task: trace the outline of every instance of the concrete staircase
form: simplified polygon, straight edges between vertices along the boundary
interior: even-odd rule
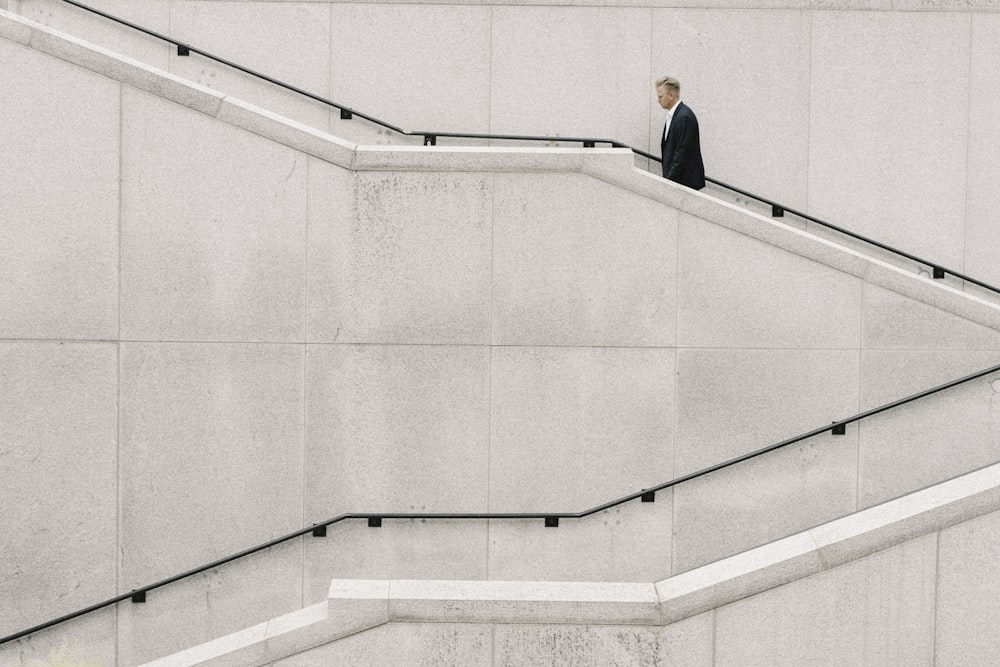
[[[3,628],[35,622],[169,574],[343,511],[450,510],[536,511],[581,509],[1000,361],[1000,308],[992,297],[922,276],[913,268],[638,171],[629,150],[360,146],[0,10],[0,50],[27,73],[56,71],[107,93],[107,109],[124,109],[123,134],[154,154],[129,174],[100,194],[121,207],[107,265],[126,264],[99,315],[13,314],[9,339],[58,355],[66,345],[119,348],[105,369],[114,413],[108,476],[79,481],[109,515],[79,533],[102,535],[99,548],[27,548],[13,553]],[[190,645],[196,648],[151,664],[406,664],[610,663],[641,664],[923,664],[931,657],[949,665],[997,648],[980,629],[998,616],[989,594],[968,596],[993,550],[996,470],[1000,454],[996,386],[986,381],[923,405],[680,488],[647,507],[626,507],[559,530],[501,522],[434,528],[416,524],[377,534],[345,528],[326,543],[304,540],[238,573],[176,585],[177,593],[116,609],[93,622],[0,648],[0,662],[21,666],[67,644],[114,665],[140,664]],[[375,448],[339,425],[402,383],[409,389],[400,412],[417,416],[382,439],[405,441],[412,456],[396,471],[374,462],[356,471],[317,445],[282,452],[238,484],[171,476],[178,460],[222,449],[231,424],[207,411],[206,424],[225,423],[218,442],[183,449],[174,414],[197,413],[209,399],[180,394],[160,423],[156,405],[176,396],[153,381],[195,366],[214,397],[279,376],[271,367],[245,376],[232,372],[268,356],[305,399],[286,411],[304,422],[261,440],[282,441],[336,442],[363,463]],[[159,129],[191,129],[192,145],[264,151],[270,181],[230,195],[211,149],[197,166],[231,209],[232,226],[194,226],[178,241],[176,220],[161,221],[140,206],[160,196],[165,170],[179,179],[190,168]],[[245,230],[237,224],[267,202],[253,197],[299,175],[309,196],[289,199],[310,211],[306,221]],[[483,413],[483,421],[423,444],[410,434],[459,419],[439,406],[450,401],[454,414]],[[244,253],[278,263],[262,283],[284,287],[262,300],[246,287],[258,277],[239,263]],[[43,281],[30,228],[6,250]],[[238,513],[174,535],[220,504]],[[326,475],[305,489],[306,471],[280,466],[307,459]],[[26,140],[9,151],[27,170],[38,152]],[[232,423],[265,412],[271,400],[233,410]],[[177,521],[190,485],[208,491]],[[36,553],[61,553],[66,562],[38,567]],[[26,363],[8,374],[20,385],[38,364]],[[90,578],[81,573],[108,558],[117,565]],[[382,246],[357,250],[362,227]],[[262,487],[285,503],[256,506]],[[211,461],[185,471],[192,476],[223,467]],[[487,443],[473,452],[441,441]],[[169,254],[190,240],[196,246],[187,257]],[[300,256],[281,244],[302,235]],[[387,257],[405,281],[388,281]],[[46,234],[38,246],[58,245],[61,234]],[[28,473],[11,467],[8,488]],[[157,468],[156,451],[178,451]],[[81,150],[67,131],[67,156]]]
[[[981,656],[962,628],[961,615],[993,606],[986,596],[962,597],[961,587],[972,587],[985,575],[983,562],[964,557],[973,539],[1000,545],[1000,465],[995,465],[656,583],[333,580],[327,601],[152,662],[145,667],[184,667],[195,665],[471,665],[557,664],[574,665],[636,664],[721,665],[831,664],[854,665],[976,664]]]

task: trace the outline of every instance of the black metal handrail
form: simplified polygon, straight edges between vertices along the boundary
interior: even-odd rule
[[[77,611],[15,633],[0,639],[1,645],[126,600],[131,600],[136,603],[144,603],[148,592],[229,563],[310,533],[316,537],[325,537],[328,526],[352,519],[366,519],[369,527],[381,527],[383,520],[544,520],[545,527],[558,527],[560,519],[581,519],[637,499],[643,502],[655,502],[655,493],[710,474],[827,432],[844,436],[847,425],[999,371],[1000,364],[966,376],[818,428],[711,466],[579,512],[485,513],[347,513],[273,539],[231,555],[92,605]]]
[[[199,54],[204,57],[308,98],[339,110],[342,119],[350,119],[355,116],[404,136],[422,136],[424,145],[433,146],[442,137],[484,140],[561,142],[580,143],[585,147],[595,147],[599,144],[628,149],[637,155],[661,163],[662,158],[614,139],[577,137],[557,137],[533,135],[519,135],[425,131],[409,131],[392,124],[256,71],[167,36],[84,4],[75,0],[61,0],[66,3],[174,45],[179,55]],[[942,279],[949,275],[1000,295],[1000,288],[971,277],[942,265],[853,232],[828,222],[707,176],[705,181],[770,206],[774,217],[781,217],[787,212],[836,232],[889,252],[930,268],[933,279]]]

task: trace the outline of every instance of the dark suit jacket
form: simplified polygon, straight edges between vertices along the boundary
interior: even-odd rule
[[[702,189],[705,185],[704,168],[700,150],[700,143],[698,123],[695,114],[682,102],[678,102],[665,137],[661,137],[661,149],[663,177],[694,189]]]

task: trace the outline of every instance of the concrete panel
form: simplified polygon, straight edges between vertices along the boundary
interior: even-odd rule
[[[1000,70],[1000,53],[995,47],[1000,40],[1000,14],[978,14],[972,16],[971,79],[969,85],[969,112],[968,163],[965,240],[965,273],[995,286],[1000,286],[1000,264],[996,260],[1000,252],[1000,228],[996,223],[996,215],[1000,208],[1000,191],[994,186],[1000,179],[1000,130],[995,119],[1000,116],[1000,96],[995,85],[995,73]]]
[[[490,454],[490,510],[495,512],[580,511],[670,479],[673,454],[673,420],[674,350],[655,349],[601,348],[497,348],[493,348],[492,389],[492,432]]]
[[[484,512],[487,508],[489,429],[489,352],[486,348],[429,346],[311,346],[308,352],[306,514],[309,523],[323,521],[348,512]],[[369,529],[362,520],[331,526],[330,538],[309,542],[306,554],[306,579],[312,601],[322,599],[331,577],[404,578],[482,578],[486,576],[486,522],[456,523],[392,521],[380,529]]]
[[[493,580],[599,581],[652,582],[669,576],[671,571],[672,494],[668,491],[656,493],[655,504],[642,503],[638,500],[580,519],[561,519],[558,527],[546,527],[542,519],[531,521],[491,521],[489,532],[489,578]],[[623,492],[604,499],[610,501],[639,489],[628,488]],[[568,508],[572,511],[589,509],[581,506]],[[558,509],[567,505],[560,503],[549,509]]]
[[[302,547],[300,541],[293,541],[149,592],[143,604],[126,602],[118,605],[119,665],[135,665],[168,655],[266,621],[300,608],[302,597],[301,570]]]
[[[693,349],[678,351],[678,371],[675,475],[686,474],[810,431],[858,412],[859,363],[857,350],[763,350]]]
[[[199,340],[302,341],[304,334],[307,163],[304,155],[251,134],[132,89],[125,89],[123,134],[122,307],[122,337],[133,340]]]
[[[173,0],[171,7],[172,37],[320,97],[329,97],[330,47],[330,9],[320,4],[271,2],[244,3],[236,2]],[[176,53],[171,56],[171,71],[180,76],[325,131],[329,129],[330,107],[301,95],[280,88],[195,54],[179,58]]]
[[[1000,460],[1000,394],[991,384],[998,378],[987,376],[867,419],[860,424],[859,467],[860,506],[866,507]],[[906,351],[865,351],[862,384],[862,402],[866,407],[875,407],[1000,363],[1000,352]]]
[[[959,267],[963,264],[964,224],[962,204],[966,195],[970,20],[967,14],[828,12],[813,13],[809,166],[809,212],[851,230],[947,266]],[[928,96],[927,80],[935,81],[934,94]]]
[[[367,579],[440,579],[479,580],[487,578],[488,546],[487,521],[474,520],[410,520],[384,519],[381,528],[369,528],[365,520],[352,519],[328,527],[326,538],[308,537],[305,543],[303,571],[305,604],[321,601],[326,598],[332,578]],[[422,507],[415,505],[406,511],[423,511]]]
[[[17,7],[12,8],[27,19],[66,33],[163,70],[170,70],[171,47],[167,43],[95,14],[73,6],[59,0],[20,0]],[[170,35],[170,0],[148,0],[141,2],[134,0],[88,0],[82,4],[162,34]]]
[[[117,338],[119,133],[120,88],[117,83],[0,39],[0,89],[18,93],[0,95],[0,146],[0,171],[3,175],[3,220],[0,230],[0,338],[81,339],[107,340]]]
[[[121,352],[121,588],[128,590],[230,554],[302,527],[303,425],[303,351],[296,346],[223,344],[123,344]]]
[[[877,286],[865,284],[862,332],[862,346],[868,349],[909,349],[1000,350],[1000,331],[995,330]]]
[[[487,624],[443,623],[416,624],[389,623],[273,663],[275,667],[326,667],[330,665],[403,665],[415,667],[443,667],[448,666],[465,667],[490,665],[492,652],[492,626]]]
[[[666,627],[579,625],[495,625],[493,666],[501,667],[507,665],[547,665],[563,667],[601,666],[610,665],[642,667],[652,665],[682,665],[686,667],[709,666],[713,665],[713,614],[704,614]]]
[[[481,512],[486,510],[489,467],[489,349],[481,347],[415,346],[310,346],[307,357],[307,431],[306,516],[316,522],[342,512]]]
[[[797,11],[747,11],[743,9],[654,9],[651,66],[654,80],[663,75],[672,75],[682,82],[682,98],[698,116],[703,158],[710,176],[801,210],[805,207],[808,163],[810,44],[811,20],[808,13]],[[659,143],[664,123],[664,113],[654,98],[651,80],[649,102],[651,120],[648,151],[659,156]]]
[[[0,636],[11,634],[115,595],[117,411],[117,351],[114,344],[0,343],[0,508],[0,533],[3,541],[0,576]]]
[[[679,248],[678,345],[688,347],[793,348],[858,348],[862,287],[859,279],[823,265],[682,213],[678,244]]]
[[[716,610],[715,664],[748,667],[756,665],[913,665],[933,663],[933,654],[936,536],[932,535],[887,550],[875,555],[775,589]]]
[[[490,8],[458,5],[376,4],[331,3],[331,51],[330,92],[336,101],[406,130],[481,133],[489,132],[490,76]],[[364,144],[403,143],[397,134],[375,129],[358,120],[341,122],[335,113],[333,132]]]
[[[498,344],[659,346],[673,346],[676,334],[677,211],[587,176],[563,174],[497,176],[494,246],[495,251],[493,341]]]
[[[493,8],[492,59],[490,102],[491,133],[608,138],[642,147],[647,142],[649,98],[654,95],[647,67],[651,16],[649,10],[605,7],[518,7]]]
[[[677,574],[817,525],[852,512],[856,509],[857,481],[857,430],[849,428],[846,436],[820,435],[808,440],[679,485],[674,489],[673,548],[673,572]]]
[[[997,576],[996,562],[1000,554],[1000,513],[994,513],[942,531],[940,537],[936,629],[936,665],[971,665],[993,660],[994,656],[1000,655],[1000,638],[994,630],[996,619],[1000,613],[1000,580]]]
[[[490,314],[492,178],[489,174],[384,172],[349,173],[318,160],[310,162],[309,245],[309,338],[310,342],[488,343]]]
[[[117,644],[115,635],[116,625],[116,610],[111,607],[63,623],[58,626],[0,646],[0,663],[6,667],[20,667],[59,666],[86,667],[116,664]],[[11,633],[27,628],[28,622],[20,626],[0,629],[0,635],[6,636],[8,629]],[[72,611],[97,601],[97,598],[76,604]],[[54,614],[42,620],[54,618]]]

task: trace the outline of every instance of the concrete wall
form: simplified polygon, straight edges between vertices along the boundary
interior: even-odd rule
[[[540,664],[551,665],[682,665],[687,666],[832,664],[864,666],[879,664],[979,664],[983,657],[996,655],[996,646],[975,653],[961,644],[971,636],[970,628],[960,626],[967,615],[950,598],[967,592],[961,588],[973,574],[960,559],[962,546],[968,546],[970,528],[958,528],[939,537],[944,550],[938,558],[938,535],[924,537],[806,579],[800,580],[667,626],[620,625],[469,623],[390,623],[276,662],[279,667],[310,667],[333,664],[486,665]],[[974,604],[990,604],[987,594],[973,593]],[[942,595],[945,604],[935,606],[935,593]],[[939,571],[946,580],[937,586],[934,580]],[[975,646],[984,640],[973,636]],[[998,540],[995,529],[990,544]],[[987,636],[993,634],[977,623]]]
[[[998,330],[901,294],[861,270],[848,272],[729,229],[731,217],[768,230],[769,223],[621,168],[623,186],[551,165],[558,155],[502,154],[503,167],[454,170],[445,154],[428,168],[352,171],[6,39],[0,39],[0,88],[19,92],[0,98],[5,192],[0,265],[1,499],[5,551],[0,632],[9,633],[346,511],[577,511],[1000,361]],[[124,604],[1,649],[4,662],[25,663],[61,652],[130,666],[320,600],[331,577],[653,581],[1000,459],[999,387],[988,378],[938,397],[668,493],[556,529],[516,522],[338,524],[327,539],[304,539],[150,594],[146,605]],[[950,303],[967,298],[901,274],[898,280]],[[964,446],[945,452],[934,446],[959,428]],[[512,167],[531,158],[557,174]],[[35,32],[38,49],[54,44]]]
[[[605,624],[570,620],[530,623],[505,621],[487,622],[474,618],[461,622],[419,622],[417,613],[408,621],[393,621],[275,662],[279,667],[309,667],[333,664],[482,665],[544,664],[549,665],[616,665],[753,666],[834,664],[839,665],[959,665],[990,664],[1000,653],[1000,645],[993,630],[998,612],[995,560],[1000,549],[1000,513],[994,512],[902,543],[867,556],[718,607],[665,626],[634,621]]]
[[[320,0],[94,0],[90,3],[410,130],[610,137],[656,153],[662,122],[651,84],[661,73],[673,73],[684,83],[684,97],[701,119],[705,160],[710,175],[997,285],[1000,269],[993,259],[1000,248],[1000,232],[993,222],[1000,200],[993,185],[1000,177],[1000,137],[993,121],[1000,111],[1000,96],[993,85],[1000,20],[994,2],[956,3],[943,0],[848,0],[818,3],[805,0],[768,0],[740,3],[700,1],[459,2],[355,3]],[[343,122],[322,105],[275,90],[197,57],[179,58],[166,47],[53,0],[8,0],[9,7],[32,19],[86,37],[161,68],[365,144],[414,143],[359,120]]]
[[[149,663],[148,667],[248,665],[397,664],[418,665],[621,664],[985,664],[997,654],[995,643],[982,640],[995,616],[993,573],[988,567],[999,535],[1000,465],[993,465],[655,583],[560,582],[544,581],[332,580],[328,600]],[[967,643],[969,632],[974,635],[969,651],[954,649]],[[976,619],[965,619],[964,606],[973,607]]]

